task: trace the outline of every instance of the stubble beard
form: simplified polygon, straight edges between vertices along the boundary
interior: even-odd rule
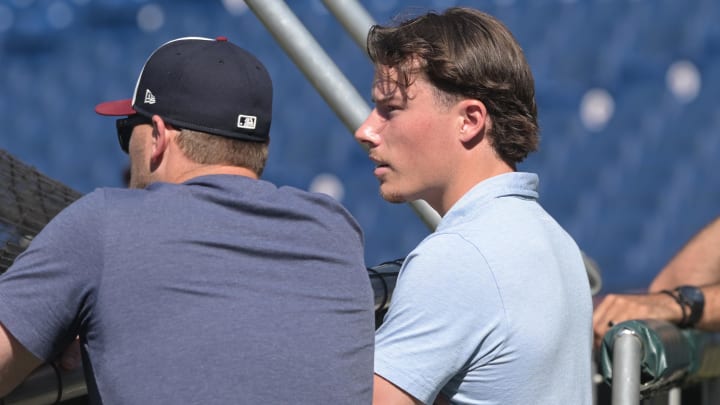
[[[390,191],[388,192],[384,192],[381,186],[380,190],[380,194],[383,199],[388,202],[396,204],[403,203],[407,201],[407,199],[403,197],[400,193]]]

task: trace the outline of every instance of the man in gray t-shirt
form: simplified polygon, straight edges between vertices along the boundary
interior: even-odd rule
[[[223,39],[182,38],[165,44],[151,55],[140,74],[133,99],[99,104],[97,113],[124,117],[117,122],[119,141],[131,159],[131,189],[99,189],[81,198],[54,218],[0,279],[0,397],[5,395],[43,361],[53,361],[79,335],[88,390],[93,403],[154,404],[169,403],[367,404],[371,401],[374,321],[372,292],[364,265],[362,231],[349,213],[330,197],[259,181],[267,157],[272,99],[272,83],[263,65],[249,53]]]

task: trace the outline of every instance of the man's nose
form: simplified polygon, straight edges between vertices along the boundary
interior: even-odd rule
[[[377,114],[376,110],[373,110],[360,127],[356,130],[354,135],[356,140],[365,146],[369,147],[377,145],[379,143],[380,139],[379,133],[381,129],[381,125],[377,119]]]

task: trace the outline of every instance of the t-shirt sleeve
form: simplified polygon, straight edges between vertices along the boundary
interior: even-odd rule
[[[96,191],[80,199],[61,212],[38,233],[24,252],[18,256],[11,267],[0,276],[0,321],[13,336],[38,358],[47,361],[52,360],[79,333],[82,323],[89,313],[89,307],[102,264],[102,212],[104,200],[102,191]]]
[[[381,376],[422,402],[430,404],[453,376],[471,367],[479,367],[491,360],[503,344],[502,331],[505,315],[500,295],[493,275],[482,255],[476,247],[454,234],[431,235],[406,258],[404,266],[401,270],[388,313],[376,334],[375,373]]]

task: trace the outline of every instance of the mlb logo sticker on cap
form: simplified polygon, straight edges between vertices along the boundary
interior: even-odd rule
[[[243,115],[242,114],[238,116],[237,126],[238,128],[249,129],[251,130],[256,128],[257,117],[255,116]]]

